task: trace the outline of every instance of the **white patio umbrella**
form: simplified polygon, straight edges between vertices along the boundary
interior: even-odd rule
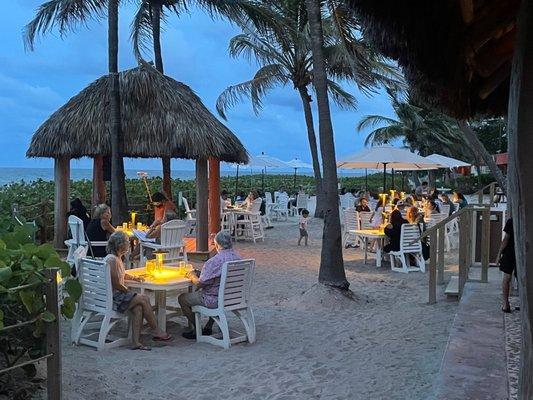
[[[432,154],[432,155],[425,157],[430,160],[432,160],[431,161],[441,165],[441,168],[469,167],[471,164],[466,162],[449,157],[438,154]]]
[[[344,158],[337,163],[337,168],[350,169],[368,168],[371,169],[383,169],[383,190],[386,190],[386,170],[388,166],[393,169],[410,170],[419,170],[436,169],[440,168],[440,164],[434,162],[426,158],[411,152],[407,149],[397,148],[389,146],[376,146],[360,151],[360,152]]]
[[[297,158],[295,158],[291,160],[286,162],[286,164],[290,165],[294,170],[294,181],[293,185],[295,191],[296,186],[296,182],[297,170],[301,168],[308,169],[313,169],[313,168],[312,164],[306,163]]]
[[[283,161],[277,158],[269,156],[264,153],[259,154],[261,155],[254,156],[250,156],[248,164],[245,166],[252,167],[260,167],[262,170],[262,189],[264,192],[264,176],[267,172],[267,168],[285,168],[287,169],[292,167]]]

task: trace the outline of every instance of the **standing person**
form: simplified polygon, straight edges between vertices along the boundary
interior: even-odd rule
[[[122,259],[129,249],[130,244],[127,235],[123,232],[115,232],[109,238],[106,250],[108,254],[103,261],[109,266],[111,278],[111,283],[113,291],[113,309],[121,313],[130,311],[132,315],[132,337],[133,345],[132,349],[137,350],[151,350],[151,348],[143,345],[140,341],[140,334],[143,324],[143,319],[146,319],[154,334],[153,341],[167,341],[171,339],[169,334],[159,329],[148,296],[131,291],[125,284],[125,280],[143,281],[141,277],[132,276],[127,274]]]
[[[298,247],[299,245],[300,247],[302,238],[304,238],[304,245],[307,246],[308,244],[308,232],[307,230],[308,226],[308,222],[309,212],[306,208],[301,211],[301,217],[299,221],[299,228],[300,236],[298,242]]]
[[[428,183],[429,182],[426,181],[422,182],[421,186],[419,186],[415,189],[415,193],[414,193],[418,198],[429,195],[428,194]]]
[[[220,278],[223,264],[229,261],[240,260],[241,258],[232,248],[232,240],[230,234],[224,231],[219,231],[214,238],[214,243],[217,254],[206,262],[203,267],[199,277],[192,272],[187,275],[191,282],[201,290],[193,292],[179,294],[178,301],[183,313],[187,317],[191,330],[185,332],[181,335],[188,339],[196,339],[196,330],[202,327],[195,327],[195,318],[191,307],[198,305],[210,308],[218,308],[218,294],[220,283]],[[202,331],[202,335],[211,335],[214,321],[211,317]]]
[[[368,203],[368,199],[365,197],[360,197],[359,200],[358,204],[356,207],[356,211],[359,212],[369,212],[371,211],[369,206]]]
[[[89,241],[107,241],[109,236],[115,232],[115,228],[111,225],[111,210],[109,206],[105,204],[101,204],[95,207],[93,218],[88,225],[86,230],[86,234]],[[106,251],[104,247],[98,246],[93,247],[91,246],[94,257],[106,257]]]
[[[167,198],[162,192],[157,192],[152,195],[152,200],[154,208],[154,221],[151,227],[159,225],[163,222],[166,211],[170,211],[177,212],[177,209],[174,203]]]
[[[85,230],[86,230],[89,223],[90,223],[91,217],[90,217],[86,208],[83,204],[81,200],[78,198],[74,198],[70,203],[71,207],[68,213],[67,212],[67,217],[71,215],[75,216],[81,219],[83,223],[84,229]]]
[[[463,194],[457,191],[456,190],[453,194],[453,203],[455,203],[459,204],[459,209],[461,209],[467,206],[469,204]]]
[[[511,309],[509,301],[510,286],[512,280],[512,276],[516,268],[516,260],[514,244],[513,227],[513,223],[512,218],[507,220],[504,229],[504,236],[499,249],[496,261],[499,265],[499,268],[504,274],[502,281],[502,294],[503,300],[502,311],[506,313],[510,313]]]

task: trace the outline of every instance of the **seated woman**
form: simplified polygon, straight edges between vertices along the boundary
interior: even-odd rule
[[[461,209],[467,206],[468,204],[467,200],[466,199],[462,193],[455,191],[453,194],[453,203],[455,203],[459,204],[459,209]]]
[[[389,239],[389,243],[383,247],[384,252],[388,253],[392,251],[400,251],[401,227],[403,224],[408,223],[402,216],[399,210],[395,209],[390,216],[390,222],[383,231]]]
[[[125,279],[130,280],[143,281],[138,277],[127,275],[122,258],[129,249],[129,237],[123,232],[115,232],[109,238],[107,248],[108,254],[104,260],[110,268],[111,280],[113,291],[113,309],[122,313],[129,311],[132,313],[132,337],[133,345],[132,349],[137,350],[151,350],[151,348],[143,345],[140,341],[140,335],[144,317],[154,333],[153,341],[166,341],[171,339],[170,335],[160,330],[157,325],[156,319],[151,306],[149,298],[145,295],[138,294],[132,291],[125,286]]]
[[[201,328],[195,326],[195,319],[191,308],[196,305],[201,305],[210,308],[214,308],[218,307],[218,292],[220,284],[220,278],[223,264],[229,261],[240,260],[241,258],[232,248],[232,240],[230,234],[225,231],[221,231],[216,234],[214,241],[215,247],[217,254],[206,262],[203,267],[199,278],[192,272],[188,274],[193,284],[201,290],[193,292],[180,294],[178,299],[182,312],[188,319],[191,330],[183,333],[182,336],[188,339],[195,339],[196,335],[195,330]],[[211,317],[202,331],[202,335],[211,335],[214,321]]]
[[[159,224],[156,225],[149,228],[146,232],[146,237],[150,239],[156,239],[157,244],[158,243],[160,242],[161,234],[161,228],[164,223],[174,220],[178,218],[176,213],[172,210],[167,210]]]
[[[152,195],[152,200],[154,207],[154,221],[151,226],[152,227],[159,225],[163,222],[166,211],[172,211],[177,212],[175,204],[167,198],[162,192],[157,192]]]
[[[368,205],[368,199],[365,197],[360,197],[359,200],[358,204],[356,207],[356,211],[359,212],[369,212],[371,211],[369,206]]]
[[[248,196],[244,202],[240,205],[240,208],[244,209],[247,211],[252,211],[253,207],[253,205],[259,202],[260,200],[262,203],[262,199],[259,196],[258,192],[255,190],[251,190]]]
[[[87,238],[92,242],[97,241],[107,241],[109,236],[110,235],[115,232],[115,228],[111,225],[111,210],[109,206],[105,204],[101,204],[96,206],[94,211],[93,218],[89,223],[86,229]],[[106,249],[101,246],[91,246],[94,257],[106,257]]]
[[[435,214],[439,214],[440,212],[439,208],[436,202],[432,201],[428,201],[427,203],[426,201],[425,212],[425,218],[428,218]]]
[[[441,205],[449,205],[449,211],[448,215],[451,215],[454,211],[454,205],[452,201],[451,202],[448,195],[443,193],[440,197],[441,203]]]
[[[68,213],[67,212],[67,217],[71,215],[75,216],[81,219],[83,223],[84,227],[84,230],[87,229],[88,224],[89,224],[91,219],[88,213],[86,208],[83,204],[81,200],[78,198],[74,198],[70,203],[71,207]]]
[[[422,222],[423,222],[423,217],[420,213],[418,208],[416,206],[412,206],[407,209],[406,218],[409,224],[418,224]]]

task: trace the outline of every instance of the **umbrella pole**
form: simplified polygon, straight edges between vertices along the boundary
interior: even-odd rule
[[[405,173],[403,172],[401,172],[402,181],[401,186],[401,191],[405,191]]]
[[[296,192],[296,188],[297,172],[297,168],[294,168],[294,176],[293,187],[293,191]]]
[[[369,169],[365,168],[365,191],[368,191],[368,170]]]
[[[392,189],[395,190],[395,171],[393,167],[392,172]]]
[[[264,194],[264,180],[265,172],[266,168],[265,167],[262,171],[262,191]]]
[[[236,180],[235,183],[235,199],[234,197],[235,201],[238,195],[238,190],[239,174],[239,164],[237,164]]]
[[[386,193],[386,169],[387,163],[383,163],[383,193]]]

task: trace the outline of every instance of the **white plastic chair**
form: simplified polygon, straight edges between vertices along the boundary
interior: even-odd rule
[[[343,241],[343,245],[345,248],[348,244],[355,246],[359,243],[358,237],[354,231],[360,229],[360,225],[359,214],[354,208],[348,208],[343,211],[344,220]]]
[[[82,293],[72,322],[71,339],[74,344],[83,344],[103,350],[131,343],[131,325],[129,319],[129,313],[119,313],[113,309],[113,293],[109,266],[105,261],[82,258],[78,263],[78,274],[80,283],[82,287]],[[127,318],[128,320],[128,338],[108,338],[110,331],[116,323]],[[96,340],[91,338],[97,336]]]
[[[185,222],[181,220],[172,220],[162,224],[161,229],[160,244],[152,242],[140,242],[140,251],[143,265],[145,263],[144,248],[148,248],[157,251],[167,251],[165,261],[173,262],[177,260],[182,260],[187,261],[187,255],[183,238],[184,237],[187,226]]]
[[[77,248],[81,246],[87,247],[87,242],[85,238],[85,234],[83,222],[79,217],[72,215],[68,216],[68,225],[72,238],[67,240],[64,242],[68,249],[68,253],[66,259],[69,264],[74,265],[74,254]]]
[[[277,201],[271,208],[272,215],[275,216],[278,221],[282,215],[286,218],[283,219],[287,220],[289,215],[289,210],[288,206],[289,200],[288,196],[280,195],[279,195],[277,199]]]
[[[307,194],[298,194],[296,200],[296,206],[294,207],[295,215],[298,215],[301,211],[301,210],[309,208],[308,207],[308,198]]]
[[[371,218],[373,214],[373,212],[369,211],[361,211],[363,212],[359,212],[360,224],[360,229],[364,230],[373,229],[373,227],[370,221]]]
[[[190,209],[188,201],[185,197],[182,197],[183,207],[184,205],[186,216],[186,220],[187,230],[186,235],[189,236],[194,236],[196,231],[196,210],[194,209]]]
[[[262,198],[259,197],[253,201],[252,206],[250,211],[243,210],[242,212],[237,213],[237,216],[242,216],[243,218],[236,221],[237,229],[236,227],[237,238],[241,237],[245,239],[251,239],[255,243],[258,239],[264,240],[264,233],[261,215],[260,214],[260,210],[262,202]]]
[[[391,270],[393,271],[406,273],[414,271],[418,271],[425,272],[425,261],[422,252],[422,247],[420,239],[420,232],[418,224],[403,224],[401,227],[400,251],[390,251]],[[408,255],[415,257],[417,263],[417,267],[410,266],[407,259]],[[395,259],[400,260],[402,266],[400,268],[396,267]]]
[[[195,313],[196,337],[198,343],[203,342],[213,344],[228,349],[233,344],[244,341],[254,344],[256,337],[256,330],[254,317],[250,303],[250,296],[255,260],[251,259],[232,261],[223,264],[221,273],[219,290],[218,295],[218,307],[213,309],[202,306],[193,306],[191,310]],[[201,322],[201,316],[211,317],[216,321],[220,328],[222,335],[221,339],[214,336],[206,336],[202,335]],[[230,332],[226,314],[228,312],[232,312],[240,319],[244,326],[246,332],[245,334],[238,332],[239,336],[230,339]]]
[[[439,209],[441,214],[443,214],[447,217],[449,216],[450,210],[450,204],[440,204]]]

